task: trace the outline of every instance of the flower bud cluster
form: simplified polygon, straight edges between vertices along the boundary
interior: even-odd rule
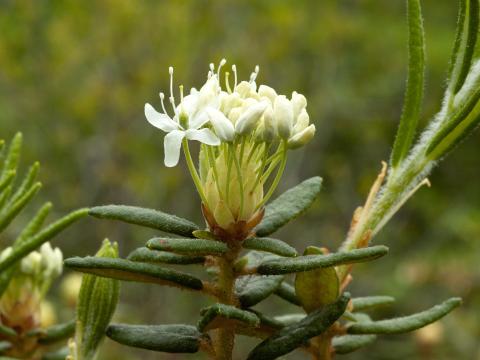
[[[261,220],[263,207],[277,186],[285,167],[287,151],[301,147],[309,142],[315,134],[315,125],[311,124],[306,108],[307,102],[306,97],[294,91],[290,97],[279,94],[271,87],[264,85],[257,87],[256,80],[259,70],[258,65],[248,80],[239,82],[236,67],[232,65],[233,85],[230,80],[230,73],[226,72],[222,87],[221,71],[226,62],[222,60],[217,68],[211,63],[206,83],[198,90],[192,89],[189,95],[183,97],[183,87],[180,88],[180,103],[176,105],[173,93],[172,76],[170,101],[174,114],[171,118],[167,113],[163,100],[165,96],[161,94],[163,113],[158,112],[148,103],[145,107],[145,115],[152,125],[168,133],[165,138],[165,164],[172,167],[178,163],[180,148],[183,146],[189,168],[198,191],[202,199],[204,214],[210,228],[221,235],[243,238]],[[187,140],[196,140],[201,142],[201,146],[198,172],[192,161]],[[270,188],[264,193],[264,188],[268,183]],[[169,74],[173,74],[172,67]]]
[[[40,247],[39,251],[34,251],[22,259],[11,279],[7,288],[0,299],[0,315],[2,323],[8,326],[25,331],[40,326],[40,307],[43,300],[53,281],[62,273],[63,259],[63,255],[59,248],[53,249],[48,241]],[[6,258],[13,250],[9,247],[0,254],[0,260]]]

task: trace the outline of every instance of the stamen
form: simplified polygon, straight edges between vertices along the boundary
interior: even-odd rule
[[[236,88],[237,84],[238,77],[237,76],[237,71],[236,66],[234,63],[232,66],[232,70],[234,74],[234,88]]]
[[[169,67],[170,81],[170,97],[172,104],[174,104],[173,87],[173,67],[171,66]]]
[[[254,82],[256,79],[258,75],[259,71],[259,65],[256,65],[254,70],[255,71],[251,73],[250,79],[250,83]]]
[[[214,69],[214,64],[212,63],[210,63],[209,66],[211,72],[214,73],[215,67]]]
[[[159,93],[159,94],[161,102],[162,109],[164,112],[164,113],[168,115],[168,114],[165,107],[164,102],[165,94],[162,92]]]
[[[180,101],[183,102],[183,101],[184,93],[183,95],[184,86],[182,85],[179,86],[180,94]]]
[[[221,68],[226,64],[226,60],[224,57],[220,62],[218,67],[217,69],[217,73],[219,80],[220,78],[220,74]]]
[[[229,80],[230,73],[227,70],[225,73],[225,80],[226,88],[228,92],[228,93],[232,93],[232,91],[230,87]]]
[[[169,99],[170,104],[171,103],[174,114],[178,119],[178,115],[177,110],[175,103],[174,98],[172,95]]]

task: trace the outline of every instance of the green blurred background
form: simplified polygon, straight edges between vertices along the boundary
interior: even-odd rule
[[[225,58],[237,65],[241,78],[246,78],[257,63],[261,67],[258,83],[265,83],[288,95],[293,89],[306,94],[310,116],[317,126],[317,134],[311,145],[293,153],[281,185],[281,191],[308,177],[320,174],[325,179],[321,197],[308,214],[283,230],[279,236],[302,250],[308,244],[336,248],[344,238],[353,209],[362,203],[380,167],[380,161],[387,159],[399,118],[405,83],[406,49],[405,1],[362,0],[260,1],[136,1],[132,0],[68,1],[0,0],[0,138],[8,139],[19,129],[25,136],[24,164],[40,159],[44,189],[37,201],[52,199],[58,216],[78,207],[109,203],[122,203],[157,208],[202,222],[198,200],[183,162],[173,170],[163,167],[163,142],[162,133],[147,124],[142,111],[145,101],[159,105],[158,92],[168,89],[168,65],[175,66],[176,83],[198,87],[204,82],[209,63]],[[405,336],[381,337],[376,344],[347,358],[354,359],[480,359],[480,164],[477,132],[432,173],[432,189],[422,189],[374,241],[391,247],[389,256],[371,264],[356,267],[353,295],[382,294],[397,296],[397,305],[374,315],[378,317],[421,310],[450,296],[463,296],[466,304],[429,331]],[[125,283],[122,289],[121,303],[116,320],[132,323],[196,323],[199,310],[208,300],[193,298],[191,294],[159,287]],[[457,1],[423,0],[428,50],[427,90],[423,125],[439,109],[456,21]],[[123,255],[143,243],[156,232],[87,218],[57,238],[55,244],[62,247],[66,256],[93,254],[104,237],[118,241]],[[175,356],[134,350],[106,341],[99,359],[196,359],[202,356]],[[273,314],[293,310],[276,298],[259,307]],[[235,359],[242,359],[254,342],[240,338]],[[292,353],[284,359],[304,359],[303,353]],[[53,290],[52,299],[59,307],[65,306]],[[64,310],[61,317],[72,311]]]

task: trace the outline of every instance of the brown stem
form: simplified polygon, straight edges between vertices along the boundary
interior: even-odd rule
[[[231,305],[236,305],[236,301],[234,293],[235,273],[233,267],[234,259],[237,257],[237,251],[228,253],[224,258],[219,258],[219,262],[218,264],[219,268],[218,289],[217,289],[219,301],[224,304]],[[235,332],[233,328],[225,327],[227,328],[218,328],[214,344],[217,358],[219,360],[231,360],[234,344],[235,336]]]
[[[314,344],[315,348],[315,352],[312,354],[314,360],[331,360],[332,358],[331,343],[331,336],[328,334],[323,334],[311,340],[312,344]]]

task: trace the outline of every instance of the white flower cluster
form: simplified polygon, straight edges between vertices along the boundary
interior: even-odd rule
[[[221,88],[220,79],[221,70],[226,61],[222,60],[216,71],[211,63],[206,83],[198,90],[192,88],[189,95],[183,97],[183,87],[180,87],[180,103],[176,106],[173,91],[173,67],[169,68],[170,78],[170,95],[169,99],[174,116],[169,116],[164,103],[165,93],[159,93],[163,112],[157,112],[150,103],[145,105],[145,116],[150,124],[168,133],[165,138],[165,165],[169,167],[175,166],[178,162],[181,144],[183,139],[199,141],[207,145],[218,146],[222,142],[232,142],[238,137],[254,134],[257,141],[272,142],[276,140],[282,140],[287,141],[288,147],[292,149],[300,147],[308,143],[313,137],[315,133],[315,125],[310,123],[306,108],[307,102],[305,97],[297,92],[293,92],[290,100],[284,95],[278,95],[274,89],[265,85],[260,85],[257,90],[256,80],[259,69],[258,65],[250,76],[250,80],[237,83],[237,73],[235,65],[231,66],[234,76],[233,91],[230,85],[228,72],[225,78],[225,90]]]
[[[165,95],[160,93],[162,112],[158,112],[149,104],[145,104],[145,115],[150,124],[168,133],[164,141],[166,166],[171,167],[178,163],[181,147],[183,147],[188,167],[202,201],[205,218],[211,230],[221,237],[243,239],[263,216],[263,206],[270,197],[278,184],[285,167],[288,150],[303,146],[311,140],[315,133],[315,125],[310,124],[309,116],[306,109],[307,103],[306,97],[294,91],[289,99],[284,95],[280,95],[271,87],[264,85],[257,86],[256,81],[259,70],[258,65],[248,80],[239,82],[235,65],[232,66],[234,80],[232,86],[229,78],[230,74],[226,72],[222,88],[221,71],[226,62],[222,60],[217,69],[211,64],[206,83],[199,90],[191,89],[189,95],[183,96],[183,87],[180,87],[180,101],[177,106],[173,93],[173,69],[170,67],[170,95],[169,100],[174,116],[169,116],[164,103]],[[196,140],[202,143],[199,158],[198,171],[190,155],[188,140]],[[264,194],[264,186],[270,182],[269,190]],[[272,181],[268,178],[276,172]]]
[[[0,298],[0,313],[3,321],[8,323],[8,326],[14,326],[22,328],[31,328],[39,325],[40,313],[40,305],[53,280],[59,276],[62,272],[63,262],[63,255],[59,248],[53,249],[48,241],[40,247],[39,251],[34,251],[22,259],[7,288]],[[8,246],[0,255],[0,261],[11,254],[12,248]]]

